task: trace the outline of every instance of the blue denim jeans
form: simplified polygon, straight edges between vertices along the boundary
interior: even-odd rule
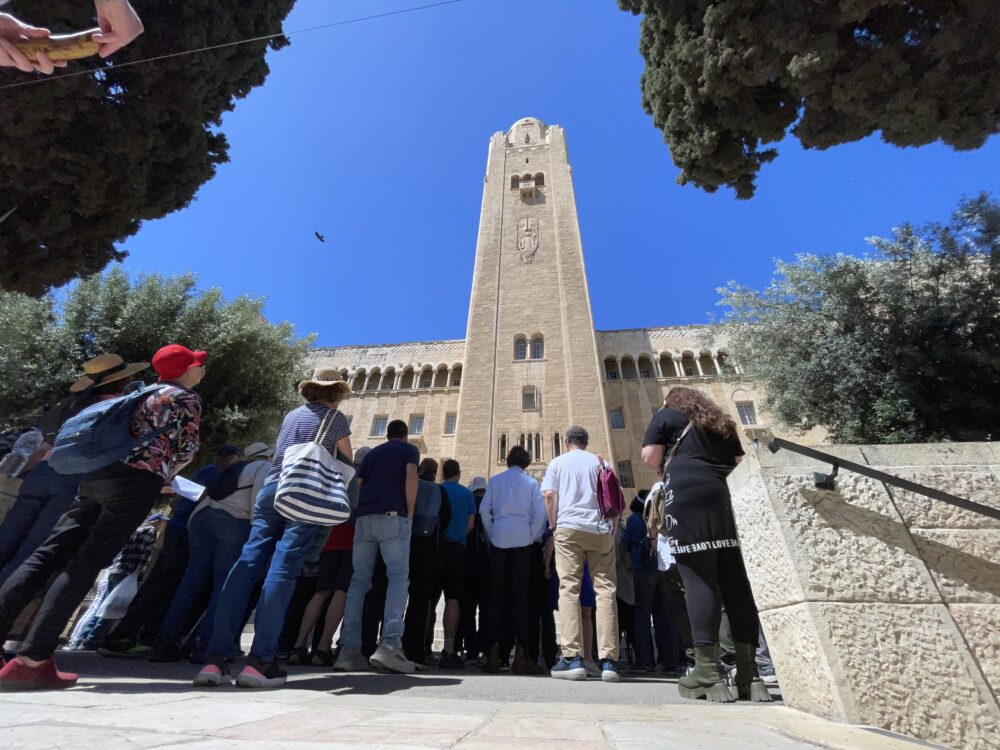
[[[106,620],[97,616],[100,607],[116,587],[128,576],[124,573],[109,575],[104,585],[99,588],[98,594],[95,598],[85,614],[85,619],[74,631],[71,638],[71,643],[78,643],[88,648],[95,648],[103,645],[107,635],[117,620]]]
[[[251,519],[237,519],[220,508],[206,507],[193,514],[188,523],[189,558],[186,569],[165,618],[158,637],[159,642],[166,645],[178,645],[185,634],[184,628],[202,592],[208,584],[212,585],[211,597],[195,634],[205,643],[210,639],[219,598],[228,574],[240,557],[251,530]]]
[[[16,501],[0,525],[0,585],[48,538],[58,520],[67,510],[75,498],[83,475],[63,475],[53,470],[47,461],[39,464],[29,472],[22,485]]]
[[[288,520],[275,511],[274,502],[277,483],[273,482],[263,487],[257,497],[249,538],[243,546],[241,555],[229,573],[218,598],[211,638],[207,651],[209,655],[231,658],[235,655],[237,639],[241,631],[243,616],[253,588],[260,580],[264,581],[254,620],[255,634],[250,653],[266,664],[274,659],[287,608],[295,587],[295,581],[316,536],[322,527]]]
[[[388,583],[382,623],[381,644],[401,649],[404,626],[404,612],[408,597],[409,577],[409,561],[412,521],[404,516],[366,515],[356,519],[353,553],[353,574],[347,597],[340,644],[344,651],[360,652],[362,641],[362,618],[365,598],[371,587],[376,558],[380,553],[387,569]]]

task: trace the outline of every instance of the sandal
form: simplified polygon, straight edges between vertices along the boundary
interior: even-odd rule
[[[314,667],[332,667],[334,663],[332,652],[318,649],[313,652],[310,665]]]
[[[301,666],[307,664],[309,659],[309,651],[305,648],[300,648],[296,647],[289,652],[286,663],[291,666]]]

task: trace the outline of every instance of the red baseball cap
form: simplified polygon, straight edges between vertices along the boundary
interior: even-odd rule
[[[176,344],[172,344],[163,347],[155,353],[152,359],[152,365],[158,374],[161,381],[168,381],[181,376],[193,367],[204,365],[208,355],[206,351],[193,351],[183,346]]]

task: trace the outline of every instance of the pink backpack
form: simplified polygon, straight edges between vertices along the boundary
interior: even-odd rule
[[[602,517],[611,519],[616,518],[622,514],[626,506],[625,497],[619,479],[613,470],[602,457],[598,456],[599,462],[597,490],[598,507]]]

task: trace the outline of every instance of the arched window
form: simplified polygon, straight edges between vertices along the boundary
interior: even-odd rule
[[[544,174],[539,172],[534,175],[534,179],[537,187],[544,186]]]
[[[373,369],[370,374],[367,382],[366,391],[372,392],[377,390],[380,382],[381,373],[379,369]]]
[[[667,353],[660,356],[660,369],[663,377],[677,377],[677,373],[675,367],[673,359]]]
[[[427,368],[421,371],[418,388],[432,388],[434,371],[431,368]]]
[[[434,382],[434,388],[443,388],[448,386],[448,370],[446,366],[443,365],[437,370]]]
[[[706,351],[700,354],[699,361],[702,371],[705,376],[713,376],[718,375],[711,353]]]
[[[507,435],[502,433],[499,438],[499,462],[505,462],[507,457],[508,451],[507,444],[508,446]]]
[[[510,184],[511,189],[518,189],[519,187],[520,177],[516,174],[511,177]]]
[[[605,371],[607,380],[617,380],[619,377],[618,365],[613,357],[609,357],[605,359]]]
[[[525,360],[527,357],[528,346],[526,338],[522,336],[518,336],[514,342],[514,360]]]
[[[540,335],[536,335],[531,342],[531,359],[540,359],[544,358],[544,338]]]
[[[634,362],[631,357],[623,357],[621,364],[621,374],[623,379],[636,379],[637,375]]]
[[[388,368],[382,376],[381,388],[380,389],[384,391],[390,391],[394,389],[395,385],[396,373],[394,368]]]
[[[645,379],[653,377],[653,371],[652,364],[649,358],[644,355],[639,357],[638,362],[638,371],[639,377]]]
[[[406,368],[404,371],[400,387],[401,390],[406,389],[410,389],[414,387],[415,374],[413,368]]]
[[[718,351],[717,358],[723,374],[728,375],[736,375],[736,369],[732,362],[728,353],[724,351]]]
[[[353,383],[352,388],[353,391],[358,392],[363,391],[366,377],[366,372],[363,368],[356,372]]]
[[[461,385],[462,373],[462,365],[455,365],[452,371],[451,386],[454,387],[458,387]]]
[[[561,438],[559,432],[554,433],[553,440],[553,456],[558,457],[561,453],[562,443]]]
[[[684,352],[682,356],[682,360],[681,364],[682,370],[681,377],[689,377],[698,376],[697,365],[694,356],[691,352]]]
[[[541,441],[539,433],[535,433],[534,438],[534,461],[542,461],[541,446]]]

